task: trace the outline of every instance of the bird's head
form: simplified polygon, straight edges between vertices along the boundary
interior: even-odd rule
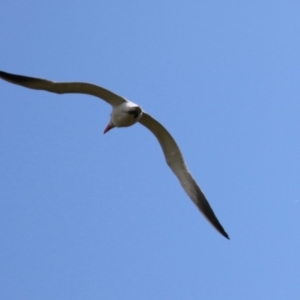
[[[141,117],[143,113],[142,108],[135,104],[131,102],[125,102],[120,105],[113,108],[113,111],[112,111],[110,120],[107,126],[104,131],[104,134],[110,130],[115,127],[127,127],[131,126],[137,122]]]

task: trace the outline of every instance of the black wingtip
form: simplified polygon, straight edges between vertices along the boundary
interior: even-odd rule
[[[229,240],[230,240],[230,239],[229,235],[225,232],[224,231],[223,236]]]
[[[215,218],[215,222],[214,225],[218,232],[223,235],[223,236],[229,240],[230,240],[230,238],[226,231],[225,231],[223,227],[215,216],[216,220]]]
[[[12,83],[14,83],[22,85],[27,83],[33,80],[35,78],[19,75],[13,74],[2,71],[0,71],[0,76],[2,79]]]
[[[230,240],[230,237],[229,236],[222,226],[219,222],[218,220],[217,224],[214,224],[214,226],[220,234],[229,240]]]
[[[211,207],[202,191],[199,188],[198,191],[198,199],[202,200],[198,202],[197,205],[199,210],[215,229],[223,236],[229,240],[230,240],[229,236],[217,218],[214,212]]]

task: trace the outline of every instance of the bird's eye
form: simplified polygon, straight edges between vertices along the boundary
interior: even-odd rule
[[[128,114],[133,115],[133,117],[136,119],[139,115],[140,113],[141,112],[135,109],[133,110],[131,110],[127,112]]]

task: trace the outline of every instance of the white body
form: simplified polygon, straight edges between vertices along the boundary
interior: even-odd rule
[[[123,103],[117,106],[113,107],[113,109],[111,115],[111,123],[116,127],[127,127],[132,125],[136,123],[141,118],[142,114],[141,112],[136,118],[133,114],[127,113],[129,112],[133,109],[139,109],[142,113],[142,109],[136,104],[132,102],[123,102]]]

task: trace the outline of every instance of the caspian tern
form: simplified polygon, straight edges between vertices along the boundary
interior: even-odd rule
[[[43,90],[59,94],[72,93],[89,94],[100,98],[112,106],[112,111],[110,121],[103,133],[105,133],[115,127],[127,127],[139,122],[151,131],[157,138],[161,146],[167,163],[179,180],[183,188],[188,195],[210,223],[225,237],[229,239],[228,235],[218,220],[213,211],[205,196],[188,170],[178,145],[168,131],[157,121],[148,114],[142,110],[140,106],[102,87],[87,83],[77,82],[54,82],[43,79],[24,76],[12,74],[0,71],[0,78],[9,82],[29,88],[39,90]]]

